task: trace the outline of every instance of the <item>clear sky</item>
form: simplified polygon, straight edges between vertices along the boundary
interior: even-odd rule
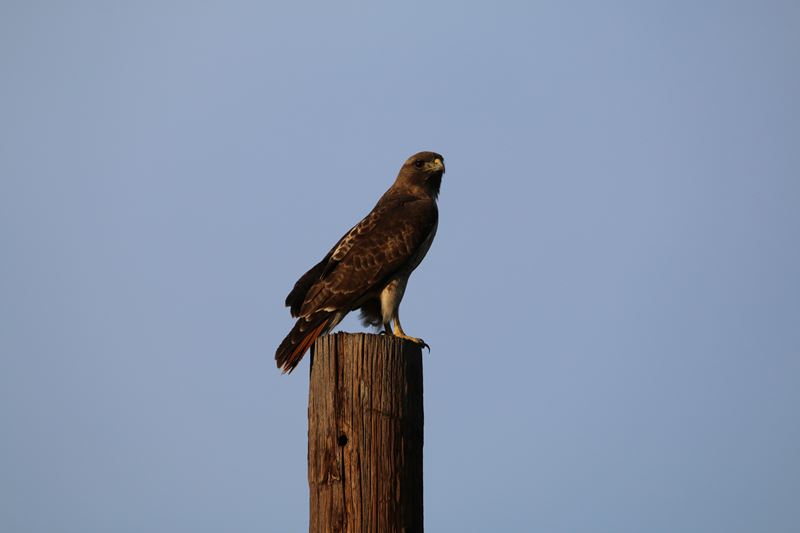
[[[800,520],[800,3],[795,1],[529,2],[319,2],[4,2],[0,8],[0,531],[11,533],[292,532],[307,528],[306,442],[307,360],[289,377],[278,374],[273,351],[292,324],[282,301],[296,279],[375,203],[408,155],[422,149],[439,151],[446,159],[438,235],[426,260],[412,277],[402,306],[405,329],[433,346],[425,361],[425,514],[429,531],[539,531],[551,533],[796,533]],[[340,329],[361,330],[353,317]]]

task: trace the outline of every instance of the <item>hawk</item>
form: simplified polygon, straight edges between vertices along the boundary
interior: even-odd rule
[[[437,198],[445,169],[443,157],[437,153],[424,151],[411,156],[404,162],[394,183],[382,196],[370,213],[348,231],[321,260],[298,280],[284,302],[297,322],[276,350],[276,364],[285,373],[292,371],[318,336],[328,333],[351,311],[361,309],[361,319],[365,326],[383,326],[385,333],[427,346],[421,339],[406,335],[400,323],[399,308],[410,275],[424,258],[434,238],[438,223]]]

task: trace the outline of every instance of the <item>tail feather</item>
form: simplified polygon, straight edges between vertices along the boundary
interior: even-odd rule
[[[277,349],[275,357],[278,368],[284,373],[290,373],[299,363],[305,353],[319,336],[325,331],[333,318],[333,314],[328,312],[317,312],[310,316],[299,318],[292,329]]]

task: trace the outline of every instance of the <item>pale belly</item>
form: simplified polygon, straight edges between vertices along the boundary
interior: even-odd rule
[[[409,267],[386,285],[380,294],[381,312],[383,323],[390,323],[392,319],[396,316],[407,285],[408,280],[411,273],[419,265],[426,255],[430,248],[438,228],[438,222],[433,228],[426,240],[421,244],[417,254],[409,263]]]

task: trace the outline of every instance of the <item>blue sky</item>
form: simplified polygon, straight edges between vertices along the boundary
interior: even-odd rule
[[[447,160],[437,238],[426,260],[412,277],[403,304],[404,327],[433,346],[425,361],[425,514],[429,531],[665,532],[794,532],[800,519],[800,266],[800,5],[795,2],[486,2],[378,3],[164,2],[5,2],[0,7],[0,418],[0,530],[16,533],[301,531],[307,528],[306,443],[307,363],[287,378],[274,368],[273,351],[292,324],[282,301],[296,279],[376,202],[408,155],[422,149],[438,150]],[[354,317],[340,329],[361,330]]]

